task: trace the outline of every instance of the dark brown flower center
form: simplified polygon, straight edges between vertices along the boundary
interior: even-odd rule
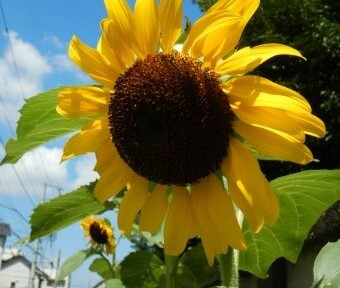
[[[95,222],[90,225],[89,232],[91,237],[96,243],[101,244],[107,244],[108,242],[108,236],[106,230],[103,229],[99,223],[98,223]]]
[[[216,74],[207,68],[203,68],[201,63],[178,53],[172,55],[159,53],[138,61],[122,75],[116,81],[109,109],[109,118],[113,141],[122,159],[138,174],[153,182],[171,185],[185,185],[196,182],[200,179],[219,169],[221,163],[227,152],[233,115],[230,109],[228,98],[222,90]]]

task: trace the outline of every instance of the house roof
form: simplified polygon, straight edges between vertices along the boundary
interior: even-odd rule
[[[1,269],[3,270],[11,266],[16,264],[16,263],[20,262],[25,265],[28,269],[31,269],[32,265],[32,262],[27,259],[24,255],[20,254],[15,255],[15,254],[10,257],[9,256],[5,254],[2,261],[2,267]],[[36,267],[35,272],[38,277],[42,278],[49,279],[48,275],[38,267]]]

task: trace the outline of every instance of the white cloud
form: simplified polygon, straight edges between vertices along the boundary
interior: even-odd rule
[[[94,156],[94,154],[89,154],[79,158],[79,156],[75,164],[75,171],[76,177],[69,184],[69,190],[72,190],[84,185],[88,184],[92,182],[99,177],[97,173],[93,171],[93,167],[95,166],[96,160]]]
[[[20,182],[17,175],[19,175],[21,181],[29,194],[36,196],[38,192],[41,195],[43,184],[51,181],[55,186],[64,185],[67,180],[67,163],[59,164],[62,153],[61,148],[55,148],[49,149],[43,146],[42,146],[26,154],[15,164],[7,164],[0,166],[0,173],[2,176],[3,183],[0,187],[0,193],[5,193],[7,188],[11,195],[24,195],[25,191]]]
[[[52,45],[53,48],[62,49],[66,47],[66,43],[65,43],[61,40],[55,35],[45,35],[43,39],[43,43],[44,42],[48,44]]]
[[[45,57],[31,44],[21,39],[18,34],[12,31],[9,34],[12,46],[7,46],[2,55],[0,55],[0,74],[1,100],[6,110],[6,114],[11,116],[10,120],[16,122],[19,116],[18,110],[25,101],[22,99],[36,94],[42,90],[44,77],[52,72],[52,69],[46,57]],[[0,117],[0,122],[4,121],[4,114],[1,110]],[[15,63],[13,59],[13,53],[15,56]]]
[[[53,68],[55,72],[59,72],[63,73],[65,72],[71,74],[77,78],[75,79],[85,82],[89,83],[94,82],[85,73],[78,69],[78,68],[70,59],[67,54],[60,53],[49,56],[49,62]]]
[[[7,45],[4,50],[0,55],[0,105],[0,124],[8,120],[12,123],[13,130],[19,117],[19,110],[24,103],[24,98],[28,98],[35,95],[44,90],[44,82],[47,76],[60,77],[60,76],[73,77],[81,82],[92,82],[88,76],[76,67],[65,53],[43,54],[32,44],[21,39],[16,32],[12,31],[9,34],[11,46]],[[52,43],[56,46],[62,46],[66,49],[66,45],[62,43],[58,37],[54,36],[46,36],[44,41],[48,41]],[[14,53],[15,62],[13,58]],[[63,83],[59,83],[61,86]]]
[[[0,167],[0,173],[2,180],[0,183],[0,195],[8,192],[12,195],[24,195],[25,191],[20,182],[17,175],[19,175],[20,179],[29,193],[35,197],[31,197],[37,200],[37,193],[41,199],[42,188],[45,183],[54,187],[60,187],[63,192],[68,192],[78,187],[89,183],[97,178],[97,174],[92,171],[95,161],[94,157],[86,156],[80,157],[75,163],[75,168],[73,172],[68,162],[59,163],[63,152],[61,148],[49,148],[42,146],[24,155],[16,164],[6,164]],[[2,150],[0,155],[4,153]]]

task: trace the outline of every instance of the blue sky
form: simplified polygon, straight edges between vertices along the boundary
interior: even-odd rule
[[[101,19],[105,17],[105,9],[102,1],[78,0],[60,0],[56,1],[36,0],[25,1],[19,0],[1,0],[4,10],[13,50],[11,51],[3,20],[0,21],[0,129],[1,141],[6,142],[9,137],[14,137],[15,128],[19,115],[18,111],[24,102],[23,98],[28,98],[40,92],[62,85],[68,84],[89,83],[90,79],[82,73],[69,61],[66,53],[69,40],[75,34],[87,44],[95,46],[100,33],[99,24]],[[28,220],[33,208],[41,201],[43,190],[46,183],[46,199],[53,198],[60,192],[65,193],[96,178],[96,174],[91,170],[95,160],[91,156],[81,157],[76,161],[68,163],[59,164],[62,148],[63,139],[39,148],[26,155],[15,165],[5,165],[0,168],[0,222],[9,223],[14,233],[7,240],[8,247],[13,246],[17,239],[15,234],[22,237],[29,234]],[[77,223],[66,230],[59,232],[53,242],[44,239],[42,246],[42,250],[48,259],[55,260],[59,249],[63,260],[75,252],[86,247],[87,240],[82,238],[82,232]],[[87,287],[96,283],[97,278],[82,269],[72,276],[72,287]],[[199,17],[200,13],[197,7],[191,4],[191,0],[184,0],[184,14],[193,21]],[[118,260],[122,258],[129,250],[129,243],[123,239],[117,251]],[[30,259],[32,253],[28,247],[21,247]],[[5,154],[1,144],[0,149],[0,159]],[[19,74],[17,74],[13,60],[13,53]]]

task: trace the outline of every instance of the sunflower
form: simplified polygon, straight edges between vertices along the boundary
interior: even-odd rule
[[[106,254],[111,254],[114,252],[115,246],[113,234],[113,230],[110,225],[107,219],[103,218],[97,218],[93,216],[89,216],[81,221],[81,226],[85,233],[85,237],[90,237],[90,244],[94,247],[98,248],[101,252],[105,248]]]
[[[247,74],[274,55],[291,55],[304,58],[296,49],[280,44],[267,44],[239,49],[235,48],[247,23],[258,7],[260,0],[219,0],[207,13],[194,23],[184,43],[180,46],[176,42],[181,34],[183,21],[182,0],[165,1],[136,0],[133,12],[125,0],[104,0],[108,15],[101,23],[101,35],[96,48],[90,48],[74,35],[69,46],[69,56],[77,66],[95,80],[100,85],[67,88],[60,92],[57,109],[59,114],[66,117],[92,116],[93,120],[89,121],[80,132],[69,139],[64,148],[63,160],[85,153],[94,152],[97,160],[94,168],[100,176],[94,190],[95,197],[102,203],[124,189],[125,193],[119,209],[118,224],[121,231],[129,237],[137,213],[139,230],[154,233],[164,224],[164,244],[165,254],[175,256],[184,251],[187,241],[192,237],[200,236],[209,263],[212,264],[216,255],[226,253],[228,246],[238,249],[245,249],[246,245],[236,216],[238,210],[242,212],[254,232],[258,232],[266,221],[273,225],[279,214],[279,206],[275,196],[252,152],[253,148],[264,155],[305,165],[313,160],[312,153],[304,144],[306,134],[318,137],[324,136],[325,128],[323,122],[311,113],[311,107],[304,97],[292,90],[261,77]]]

